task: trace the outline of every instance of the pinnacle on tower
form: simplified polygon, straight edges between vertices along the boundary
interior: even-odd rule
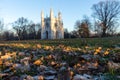
[[[41,27],[44,27],[44,13],[45,12],[41,11]]]
[[[45,19],[44,18],[44,13],[45,12],[41,11],[41,20]]]
[[[51,18],[55,15],[53,15],[53,11],[51,7],[50,12],[50,16]]]
[[[58,12],[58,19],[61,20],[62,19],[61,12]]]

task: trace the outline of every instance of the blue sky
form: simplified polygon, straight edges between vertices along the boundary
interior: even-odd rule
[[[102,0],[0,0],[0,18],[1,16],[4,20],[5,24],[11,23],[15,21],[20,17],[24,17],[29,19],[30,20],[34,21],[36,23],[41,21],[40,14],[42,9],[44,12],[46,17],[48,15],[49,17],[50,9],[51,8],[52,8],[54,12],[54,15],[57,16],[57,13],[60,11],[62,13],[62,17],[64,25],[64,28],[66,28],[70,31],[72,31],[74,29],[74,25],[77,19],[78,20],[83,19],[81,18],[85,15],[86,15],[90,17],[91,17],[92,11],[91,9],[92,5],[97,3]],[[10,28],[11,27],[7,28],[10,29]]]

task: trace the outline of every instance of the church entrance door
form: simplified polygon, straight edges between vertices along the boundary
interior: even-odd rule
[[[48,31],[46,31],[46,39],[48,39]]]
[[[60,38],[59,37],[59,33],[60,32],[56,31],[56,39]]]

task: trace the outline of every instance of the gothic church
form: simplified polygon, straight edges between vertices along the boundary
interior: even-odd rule
[[[50,17],[48,17],[44,18],[44,14],[42,10],[41,15],[41,39],[63,39],[64,37],[64,33],[63,24],[61,16],[61,14],[59,11],[58,16],[59,17],[54,17],[54,14],[52,9],[50,9]]]

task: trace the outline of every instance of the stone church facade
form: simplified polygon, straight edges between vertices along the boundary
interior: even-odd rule
[[[42,10],[41,15],[41,39],[63,39],[64,37],[64,32],[62,18],[60,17],[62,17],[60,12],[58,13],[58,17],[54,17],[54,14],[52,9],[50,9],[50,16],[45,18],[44,19],[44,14]]]

